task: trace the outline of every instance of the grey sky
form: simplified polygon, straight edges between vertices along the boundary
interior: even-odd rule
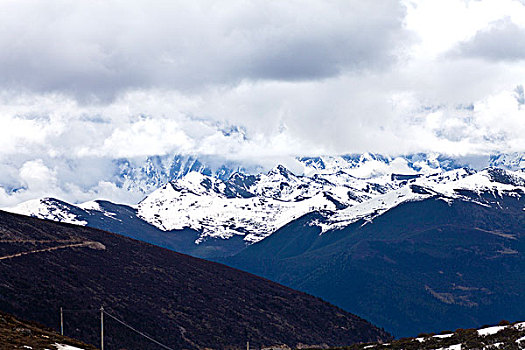
[[[474,37],[467,41],[463,42],[458,45],[456,54],[463,56],[476,57],[494,61],[516,61],[525,60],[525,28],[519,26],[514,23],[508,17],[490,25],[487,29],[479,31]]]
[[[163,88],[194,91],[211,85],[236,84],[243,80],[313,80],[336,76],[342,72],[364,69],[381,69],[395,61],[396,49],[406,36],[402,23],[406,9],[398,2],[392,0],[350,1],[233,1],[219,2],[207,1],[141,1],[117,1],[7,1],[0,4],[0,84],[5,88],[17,88],[40,92],[61,92],[83,98],[92,96],[107,99],[129,89],[148,88]]]

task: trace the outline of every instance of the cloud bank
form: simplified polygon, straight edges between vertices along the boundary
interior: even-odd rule
[[[59,1],[24,0],[20,1],[4,1],[0,6],[0,86],[25,88],[40,92],[61,92],[81,98],[109,99],[126,90],[159,87],[182,90],[198,90],[215,84],[236,84],[244,80],[316,80],[335,76],[343,72],[365,69],[380,69],[390,65],[395,59],[396,45],[407,35],[402,25],[405,9],[399,2],[374,0],[368,1],[313,1],[306,4],[301,1],[273,2],[260,0],[252,1],[231,0],[218,3],[214,1],[159,1],[154,4],[144,0],[126,1]]]
[[[0,3],[0,193],[0,205],[12,205],[24,200],[48,195],[74,201],[104,198],[124,202],[136,202],[140,196],[117,188],[112,181],[115,159],[128,158],[139,161],[151,155],[194,154],[270,164],[301,155],[375,152],[393,154],[431,151],[457,155],[525,151],[525,112],[522,86],[525,82],[524,50],[525,4],[515,0],[313,1],[270,2],[266,1],[182,2],[110,1],[8,0]]]

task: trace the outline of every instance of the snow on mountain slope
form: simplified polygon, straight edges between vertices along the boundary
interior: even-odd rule
[[[145,197],[136,207],[138,217],[164,231],[177,230],[188,228],[201,232],[196,244],[211,238],[229,239],[234,236],[241,236],[247,244],[260,241],[288,223],[310,212],[322,212],[325,220],[317,223],[324,231],[344,227],[361,219],[369,220],[404,202],[421,200],[435,196],[446,201],[461,200],[476,201],[465,193],[522,196],[525,189],[525,172],[505,170],[511,166],[521,165],[523,157],[519,154],[494,156],[491,161],[501,167],[491,167],[478,171],[463,166],[461,161],[437,155],[419,154],[394,158],[372,154],[332,157],[314,157],[297,159],[304,167],[304,175],[297,175],[280,165],[265,173],[252,175],[236,172],[227,178],[207,171],[205,166],[193,159],[156,159],[157,163],[167,163],[159,165],[152,160],[144,172],[144,179],[152,179],[151,186],[169,176],[158,169],[178,164],[171,172],[179,177],[165,184]],[[118,214],[101,207],[98,202],[87,202],[76,206],[57,200],[47,198],[24,203],[6,210],[53,220],[86,225],[85,218],[95,214],[119,221]]]
[[[466,167],[479,170],[488,167],[496,167],[516,171],[525,168],[525,154],[521,153],[500,154],[460,157],[445,156],[434,153],[421,153],[411,154],[394,157],[377,154],[366,153],[337,156],[300,157],[296,159],[298,165],[296,175],[312,176],[319,173],[328,174],[343,170],[352,175],[360,178],[377,176],[388,173],[422,173],[429,174],[441,170],[446,171]],[[114,161],[115,173],[112,179],[107,180],[114,182],[116,186],[130,191],[147,195],[168,182],[180,179],[193,171],[226,181],[235,173],[256,174],[263,172],[264,167],[255,160],[251,162],[230,160],[214,156],[172,155],[152,156],[143,159],[121,159]],[[302,167],[303,171],[297,171]]]
[[[246,198],[239,195],[232,198],[225,193],[231,184],[218,179],[213,179],[198,173],[190,173],[185,177],[164,186],[147,197],[138,205],[138,212],[140,217],[163,230],[172,230],[188,227],[202,232],[201,240],[207,237],[229,238],[235,235],[244,235],[247,242],[255,242],[262,239],[287,223],[302,215],[317,209],[336,210],[335,204],[320,192],[310,197],[295,201],[291,200],[283,200],[279,197],[290,197],[290,192],[280,193],[281,184],[288,183],[272,179],[271,171],[269,176],[263,176],[262,186],[256,186],[254,192],[262,192],[268,196],[253,196]],[[209,183],[214,184],[211,189],[207,188]]]
[[[87,222],[78,218],[78,215],[71,210],[71,205],[65,202],[51,198],[30,200],[22,203],[14,207],[3,209],[7,211],[24,215],[29,215],[44,219],[74,224],[83,226],[87,225]]]
[[[338,156],[306,157],[297,159],[303,164],[305,175],[310,175],[318,173],[327,174],[339,171],[344,171],[353,176],[361,178],[369,178],[391,173],[414,174],[418,173],[429,174],[439,171],[446,171],[460,168],[468,166],[467,162],[436,154],[427,154],[423,153],[394,157],[368,153],[362,154]]]
[[[83,226],[89,226],[88,218],[96,216],[114,220],[121,221],[117,213],[112,212],[105,209],[101,206],[100,201],[90,201],[75,205],[53,198],[45,198],[27,201],[13,207],[2,209],[11,212],[31,216],[44,219],[68,223]]]
[[[324,232],[333,229],[342,228],[363,218],[369,220],[404,202],[420,200],[434,196],[438,196],[445,201],[449,201],[457,199],[474,202],[483,205],[488,205],[463,194],[462,191],[468,191],[479,196],[483,193],[489,193],[496,197],[500,197],[504,195],[521,197],[525,195],[525,173],[508,171],[496,168],[489,168],[476,173],[468,169],[457,169],[438,174],[434,174],[410,179],[407,183],[402,185],[398,188],[381,195],[372,198],[366,201],[339,211],[329,216],[325,222],[319,224]]]
[[[376,213],[378,209],[385,210],[401,202],[396,194],[386,195],[392,191],[398,189],[409,179],[420,176],[404,158],[388,159],[367,154],[358,159],[339,157],[322,157],[315,159],[303,160],[306,168],[305,172],[313,176],[297,176],[280,164],[266,174],[251,176],[235,173],[227,182],[195,172],[164,186],[147,197],[138,205],[138,212],[140,217],[163,230],[170,230],[188,227],[203,232],[202,238],[211,237],[229,238],[235,235],[242,235],[247,242],[259,241],[287,223],[309,212],[322,211],[337,213],[347,208],[344,221],[350,212],[355,219]],[[406,198],[407,193],[400,196],[403,200],[422,198],[420,194]],[[418,169],[428,173],[442,170],[428,167]],[[404,175],[394,174],[401,171]]]
[[[489,168],[479,172],[464,168],[449,170],[420,165],[418,173],[405,159],[392,159],[386,167],[384,162],[376,169],[369,164],[376,164],[377,160],[372,159],[352,168],[336,168],[325,159],[323,168],[314,168],[313,176],[297,176],[282,166],[278,166],[267,173],[249,177],[246,183],[214,179],[202,174],[192,173],[181,179],[171,182],[144,199],[138,206],[139,216],[162,230],[182,229],[188,227],[202,232],[201,240],[210,237],[227,239],[235,235],[242,235],[247,242],[256,242],[266,237],[287,223],[309,212],[322,211],[327,219],[316,223],[325,231],[344,227],[361,219],[371,220],[375,217],[404,202],[422,200],[436,195],[447,201],[457,199],[475,201],[468,196],[463,195],[460,191],[470,191],[474,193],[488,192],[497,195],[507,194],[520,196],[525,188],[525,173],[513,172],[496,168]],[[340,160],[331,158],[334,164],[340,164]],[[241,196],[237,191],[240,187],[245,191]],[[367,174],[362,178],[356,177],[357,174]],[[231,178],[239,179],[240,175]]]
[[[488,166],[493,167],[503,168],[504,169],[517,171],[518,170],[525,170],[525,154],[521,153],[514,152],[509,154],[503,154],[491,155]]]

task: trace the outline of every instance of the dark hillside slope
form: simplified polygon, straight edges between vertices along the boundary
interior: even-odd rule
[[[65,334],[92,344],[99,344],[99,322],[97,310],[102,304],[107,311],[175,349],[194,349],[206,347],[217,349],[242,347],[248,338],[253,345],[268,345],[284,343],[294,346],[299,343],[338,345],[388,338],[388,334],[359,318],[316,298],[244,272],[219,264],[195,258],[124,237],[95,229],[51,222],[0,211],[0,309],[56,328],[59,324],[59,308],[93,310],[84,312],[70,312],[65,314]],[[126,348],[155,349],[159,347],[128,331],[110,318],[106,318],[105,329],[106,349]]]
[[[323,220],[322,214],[311,214],[294,221],[259,243],[253,245],[225,262],[230,265],[248,271],[320,297],[385,328],[396,336],[411,336],[424,332],[483,325],[497,319],[517,320],[525,318],[525,210],[524,193],[508,196],[480,195],[465,192],[474,201],[456,200],[448,203],[440,198],[402,204],[370,222],[358,222],[343,229],[330,231],[320,234],[320,228],[310,224],[315,220]]]

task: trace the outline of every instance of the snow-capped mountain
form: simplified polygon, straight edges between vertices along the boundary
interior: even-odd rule
[[[62,222],[84,226],[87,225],[87,221],[79,219],[79,211],[81,204],[77,207],[66,202],[52,198],[43,198],[39,199],[29,200],[11,208],[5,208],[5,210],[21,214],[24,214],[44,219]]]
[[[115,177],[113,180],[117,186],[132,191],[148,194],[166,183],[183,177],[192,172],[201,173],[211,177],[226,180],[235,172],[241,172],[245,173],[254,172],[259,172],[262,167],[255,165],[246,165],[239,162],[213,158],[205,156],[199,157],[188,155],[165,155],[148,157],[143,161],[136,161],[128,159],[121,159],[115,162],[116,172]]]
[[[303,170],[295,173],[280,164],[267,172],[255,174],[236,172],[227,178],[192,171],[157,188],[134,207],[102,201],[94,201],[75,205],[49,198],[22,203],[10,211],[107,230],[195,256],[212,259],[323,298],[347,310],[358,310],[360,314],[398,335],[412,335],[424,330],[455,329],[470,323],[480,326],[495,318],[518,320],[525,305],[523,294],[523,238],[525,223],[525,174],[519,155],[495,156],[475,163],[431,155],[392,157],[365,154],[357,156],[300,158]]]
[[[332,173],[342,170],[349,172],[354,176],[364,178],[370,177],[389,172],[420,172],[427,173],[439,170],[447,171],[463,167],[467,167],[476,168],[479,164],[472,166],[470,161],[460,158],[454,158],[436,154],[421,153],[395,157],[391,157],[377,154],[366,153],[362,154],[345,155],[336,157],[303,157],[298,159],[305,167],[305,174],[308,175],[313,172]],[[477,159],[484,167],[488,166],[488,161],[481,156]]]
[[[325,219],[312,223],[320,226],[325,231],[342,228],[362,219],[370,220],[404,202],[438,197],[445,201],[461,200],[473,201],[472,197],[462,195],[462,191],[489,192],[495,195],[523,196],[525,188],[525,171],[512,171],[507,168],[520,169],[524,164],[522,155],[498,155],[490,158],[490,163],[500,167],[491,167],[476,171],[459,160],[437,155],[420,154],[394,158],[370,154],[349,156],[301,158],[297,160],[304,166],[304,175],[296,175],[280,164],[266,173],[252,175],[236,172],[227,178],[209,173],[195,161],[189,165],[180,166],[177,178],[163,185],[148,195],[135,208],[127,207],[126,215],[134,215],[162,231],[190,229],[200,233],[195,243],[199,244],[209,239],[228,239],[239,236],[247,244],[258,242],[285,225],[306,214],[320,211]],[[14,212],[82,225],[91,225],[93,215],[106,220],[121,220],[118,213],[110,212],[118,207],[103,208],[96,202],[74,205],[51,199],[43,199],[26,202],[7,210]],[[166,177],[157,174],[158,168],[152,166],[147,172],[152,186]]]
[[[138,205],[139,216],[163,230],[181,229],[187,226],[203,233],[201,238],[212,237],[229,238],[235,235],[242,235],[247,242],[257,242],[291,221],[310,212],[322,211],[328,219],[321,224],[325,230],[343,227],[363,218],[371,219],[403,202],[419,200],[438,195],[445,200],[464,199],[459,190],[492,191],[511,192],[517,188],[523,188],[525,174],[497,168],[490,168],[477,172],[469,168],[459,167],[458,163],[449,159],[415,157],[395,159],[366,154],[359,157],[335,157],[301,158],[306,170],[312,176],[297,176],[280,165],[265,174],[250,176],[237,173],[225,181],[197,173],[191,173],[164,186],[147,197]]]
[[[509,170],[521,170],[525,169],[525,154],[514,152],[516,153],[491,155],[489,161],[489,166],[493,167],[497,167]]]
[[[437,170],[451,170],[463,167],[467,167],[478,170],[488,167],[498,167],[503,169],[516,171],[525,168],[525,153],[497,154],[486,156],[453,157],[436,154],[420,153],[394,157],[367,153],[365,154],[356,154],[333,157],[300,157],[296,159],[298,168],[303,168],[302,172],[296,171],[297,175],[303,175],[310,176],[318,172],[329,173],[336,173],[340,170],[344,170],[357,177],[368,177],[377,172],[383,172],[395,169],[396,164],[404,161],[409,170],[414,172]],[[167,183],[181,178],[192,172],[196,172],[226,181],[235,173],[250,174],[254,175],[264,172],[264,167],[256,161],[249,163],[208,156],[176,155],[164,155],[162,156],[150,156],[143,160],[123,159],[115,161],[115,176],[111,180],[119,187],[147,195]]]

